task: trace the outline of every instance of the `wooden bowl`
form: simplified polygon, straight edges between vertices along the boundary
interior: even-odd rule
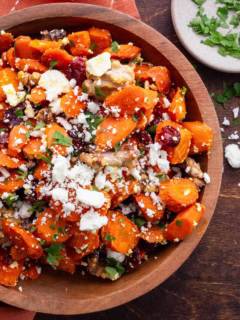
[[[160,284],[175,272],[189,256],[197,245],[205,232],[214,212],[221,184],[222,170],[222,142],[218,120],[211,100],[205,87],[197,73],[189,62],[176,47],[158,32],[142,22],[131,17],[116,11],[93,5],[76,4],[70,3],[65,4],[61,3],[38,6],[15,12],[0,18],[0,30],[8,30],[15,35],[24,34],[36,34],[45,29],[62,28],[69,30],[85,29],[92,25],[109,29],[114,39],[121,43],[132,42],[143,49],[142,51],[144,58],[156,65],[164,65],[168,67],[175,83],[180,86],[185,86],[189,89],[187,95],[188,119],[204,121],[213,128],[215,139],[212,154],[209,160],[205,154],[200,159],[204,171],[208,171],[211,177],[211,183],[206,188],[201,198],[206,207],[206,214],[193,234],[184,241],[178,244],[168,246],[159,253],[157,259],[151,258],[134,272],[124,276],[116,282],[104,281],[90,276],[84,277],[80,275],[70,275],[49,269],[37,280],[19,282],[23,289],[22,293],[15,288],[7,288],[0,285],[0,301],[25,309],[39,312],[55,314],[80,314],[94,312],[114,307],[127,302],[142,295]]]

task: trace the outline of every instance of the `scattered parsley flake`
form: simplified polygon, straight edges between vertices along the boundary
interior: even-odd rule
[[[39,158],[45,162],[49,163],[50,165],[51,163],[51,159],[50,159],[43,155],[39,154],[37,154],[37,158]]]
[[[118,52],[119,46],[118,42],[114,41],[113,43],[112,41],[111,47],[111,51],[115,53]]]
[[[182,224],[183,224],[181,220],[176,220],[176,225],[178,226],[182,226]]]
[[[58,61],[56,60],[52,60],[50,63],[49,70],[52,70],[58,63]]]
[[[63,244],[52,243],[50,247],[43,249],[48,253],[47,258],[47,262],[52,265],[58,266],[59,264],[59,259],[63,258],[65,257],[61,256],[60,255],[61,250],[65,247],[64,246]]]
[[[54,136],[53,134],[53,139],[55,139],[55,141],[51,144],[54,145],[60,145],[68,147],[72,145],[72,138],[64,136],[63,134],[58,131],[55,131]]]
[[[104,240],[109,241],[114,241],[116,238],[112,236],[107,232],[106,232],[104,236]]]

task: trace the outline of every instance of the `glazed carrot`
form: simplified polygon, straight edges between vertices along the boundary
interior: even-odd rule
[[[100,149],[108,150],[111,149],[117,144],[122,141],[130,135],[135,129],[137,125],[137,124],[132,118],[132,116],[130,116],[126,118],[124,117],[117,118],[113,117],[110,117],[106,119],[98,126],[96,134],[95,143]],[[110,126],[111,130],[109,128]]]
[[[45,133],[47,137],[47,145],[51,150],[53,153],[57,153],[62,155],[66,155],[67,151],[67,146],[59,144],[55,144],[57,143],[55,136],[57,135],[55,134],[63,136],[69,139],[69,147],[71,144],[71,139],[69,138],[67,133],[65,129],[57,124],[56,123],[52,123],[46,127],[46,129]]]
[[[142,82],[151,78],[148,73],[149,69],[151,68],[150,65],[145,63],[146,64],[137,65],[134,70],[135,75],[135,79],[139,79]]]
[[[69,35],[68,34],[68,39],[71,45],[70,46],[70,50],[73,56],[86,56],[90,54],[91,54],[90,46],[91,42],[90,37],[88,31],[79,31],[81,32],[76,32]]]
[[[36,104],[40,104],[44,102],[45,100],[46,102],[46,94],[44,89],[42,88],[38,88],[34,87],[36,88],[32,88],[30,96],[30,100],[34,103]]]
[[[36,221],[36,233],[41,239],[46,241],[47,244],[56,243],[61,243],[65,241],[69,238],[66,227],[66,222],[65,222],[59,218],[57,218],[57,213],[53,210],[48,208],[43,212],[39,215]]]
[[[166,93],[169,91],[171,83],[170,75],[168,69],[165,67],[160,66],[156,66],[151,68],[150,69],[148,72],[149,77],[155,82],[160,93]]]
[[[55,267],[60,270],[71,273],[75,273],[76,269],[76,261],[74,261],[73,257],[68,249],[69,248],[63,248],[60,252],[60,256],[61,258],[56,260],[59,260],[59,264]]]
[[[0,101],[5,101],[6,97],[4,91],[3,93],[2,86],[4,86],[10,84],[12,84],[15,90],[18,91],[19,82],[18,77],[16,72],[11,70],[11,68],[7,68],[0,70]]]
[[[11,68],[15,68],[15,57],[16,59],[15,54],[15,49],[13,48],[11,48],[7,51],[6,56],[7,60],[9,65],[10,65]]]
[[[146,241],[150,243],[160,243],[165,241],[166,240],[164,232],[159,226],[155,225],[152,225],[154,226],[144,228],[144,231],[141,232],[140,237],[141,238]]]
[[[150,222],[154,222],[158,221],[163,217],[164,211],[163,205],[159,202],[159,204],[154,203],[153,199],[149,196],[147,196],[143,193],[139,194],[136,194],[133,196],[139,209],[143,214],[145,219]]]
[[[0,166],[2,166],[13,169],[16,168],[17,168],[22,164],[24,163],[21,159],[13,157],[8,156],[7,154],[3,152],[5,150],[0,150]]]
[[[108,224],[102,227],[101,231],[101,235],[103,243],[109,248],[120,253],[125,254],[130,253],[133,248],[137,245],[139,237],[138,230],[135,224],[129,219],[124,215],[118,211],[109,211],[108,216]]]
[[[16,62],[16,68],[17,68],[26,72],[32,73],[35,72],[43,73],[47,71],[48,69],[48,68],[36,60],[32,59],[21,59],[17,61]]]
[[[137,180],[133,181],[134,180],[125,181],[127,180],[122,180],[120,186],[119,183],[117,181],[112,183],[113,187],[108,192],[111,198],[111,208],[113,208],[117,207],[117,206],[131,195],[135,193],[138,187],[138,182]]]
[[[185,122],[181,124],[192,133],[192,141],[190,149],[190,153],[191,155],[198,154],[208,151],[212,148],[213,140],[213,133],[211,128],[204,123],[197,121],[193,121],[195,122]]]
[[[78,92],[78,94],[76,95],[75,95],[73,90],[72,89],[66,94],[61,98],[61,107],[68,117],[75,117],[81,112],[79,111],[85,110],[87,106],[87,102],[85,101],[80,101],[78,98],[79,95],[81,95],[82,90],[79,87]]]
[[[95,53],[99,53],[103,50],[111,45],[112,41],[111,35],[109,31],[105,29],[101,29],[93,27],[89,29],[88,28],[89,35],[91,42],[93,45],[93,52]]]
[[[14,38],[13,38],[12,34],[8,33],[2,33],[4,34],[0,34],[0,53],[7,51],[12,46],[14,42]]]
[[[37,199],[43,200],[47,202],[50,201],[51,197],[45,194],[44,192],[46,187],[49,187],[47,182],[45,180],[41,180],[36,187],[35,191],[37,196]]]
[[[32,40],[29,36],[24,36],[20,35],[22,36],[17,37],[15,41],[15,49],[16,57],[24,59],[34,59],[38,60],[40,58],[41,54],[39,51],[34,48],[30,47],[30,44]]]
[[[13,246],[11,249],[11,255],[14,260],[21,260],[27,257],[27,252],[26,248],[22,247],[20,248],[17,246]]]
[[[28,139],[26,135],[28,132],[29,131],[27,127],[23,125],[16,125],[18,126],[14,126],[11,131],[9,137],[8,148],[15,151],[20,152],[24,145],[27,143]]]
[[[7,192],[9,193],[13,193],[23,186],[25,182],[23,179],[19,179],[17,173],[13,171],[10,172],[10,177],[5,180],[7,181],[1,182],[0,183],[0,193]]]
[[[4,102],[0,102],[0,120],[1,122],[4,118],[4,114],[6,109],[7,110],[9,107],[9,105]]]
[[[36,169],[34,173],[34,178],[38,180],[41,180],[49,176],[51,171],[50,172],[51,165],[48,163],[44,161],[40,160]]]
[[[24,261],[14,261],[13,264],[8,265],[7,263],[1,260],[0,261],[0,284],[5,285],[3,286],[8,286],[12,287],[16,286],[18,280],[20,275],[23,268]]]
[[[67,51],[62,49],[56,48],[52,49],[47,49],[44,53],[41,58],[41,62],[48,67],[49,67],[52,61],[56,61],[56,63],[54,67],[57,68],[63,69],[64,68],[71,62],[72,62],[73,58]]]
[[[25,230],[14,222],[14,221],[9,219],[3,218],[2,221],[2,229],[5,236],[14,243],[17,247],[22,248],[22,247],[26,249],[27,253],[27,255],[33,259],[38,259],[42,256],[43,252],[42,247],[39,245],[37,240],[33,234]]]
[[[141,130],[145,128],[148,122],[150,121],[152,113],[156,104],[158,100],[157,96],[158,96],[157,92],[152,90],[146,89],[141,88],[144,94],[144,102],[140,111],[137,112],[136,117],[138,118],[137,127],[138,128]]]
[[[183,120],[186,116],[187,110],[186,112],[186,107],[185,98],[182,92],[181,88],[178,88],[176,93],[168,109],[168,113],[170,117],[173,121],[179,122]]]
[[[25,146],[24,145],[23,151],[26,157],[30,158],[31,160],[33,157],[38,158],[40,157],[37,155],[44,155],[44,152],[41,151],[43,144],[41,140],[42,139],[32,138],[31,138]]]
[[[167,226],[165,234],[167,240],[173,241],[175,239],[183,240],[191,234],[199,222],[201,218],[205,211],[205,206],[199,203],[196,203],[191,206],[179,212],[173,221]]]
[[[39,40],[35,39],[35,40],[30,41],[29,46],[34,49],[39,51],[39,52],[43,53],[48,49],[52,49],[59,48],[59,43],[55,41],[43,40]]]
[[[121,60],[127,59],[131,59],[136,58],[141,51],[141,48],[137,47],[133,45],[119,45],[118,48],[118,50],[114,50],[114,52],[112,48],[108,48],[104,50],[104,52],[108,52],[111,54],[111,58],[118,59],[123,59]]]
[[[178,212],[183,209],[193,204],[198,198],[199,194],[194,182],[188,179],[180,178],[174,178],[176,179],[162,181],[159,188],[159,195],[161,199],[166,205],[166,207],[170,210],[174,212]]]
[[[168,126],[172,127],[177,129],[180,133],[181,138],[180,139],[180,143],[175,147],[164,147],[168,154],[168,159],[171,164],[176,164],[184,162],[187,157],[189,153],[191,143],[192,135],[190,131],[184,128],[179,124],[176,124],[178,123],[171,121],[167,120],[159,123],[158,128],[157,126],[156,132],[155,141],[160,143],[161,145],[161,141],[160,137],[162,130],[163,127]]]
[[[32,260],[28,261],[26,261],[24,265],[25,268],[24,269],[21,273],[21,279],[27,280],[25,279],[34,280],[40,277],[41,272],[38,271],[41,270],[38,265],[36,261]]]
[[[70,230],[71,235],[72,234],[71,238],[70,238],[67,243],[69,247],[76,249],[78,254],[78,259],[82,259],[85,256],[92,252],[99,247],[99,237],[97,232],[84,231],[80,231],[79,227],[77,225],[73,225]]]

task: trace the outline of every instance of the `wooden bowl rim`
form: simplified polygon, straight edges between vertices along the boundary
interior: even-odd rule
[[[197,102],[203,121],[213,128],[215,140],[212,152],[213,156],[208,161],[208,172],[211,177],[211,183],[206,186],[202,201],[206,207],[206,214],[204,220],[194,234],[174,248],[162,263],[154,262],[154,267],[141,278],[136,280],[129,286],[123,285],[121,289],[99,297],[81,300],[77,299],[65,300],[55,296],[52,302],[42,297],[41,301],[36,297],[17,290],[0,286],[0,300],[11,305],[28,310],[45,313],[58,314],[80,314],[94,312],[112,308],[132,300],[146,293],[154,288],[171,276],[184,262],[191,254],[203,236],[213,215],[216,205],[221,185],[223,161],[223,150],[220,129],[217,116],[210,97],[205,86],[197,73],[191,64],[179,50],[168,40],[158,32],[141,21],[115,10],[95,5],[70,3],[55,3],[31,7],[18,11],[9,14],[0,18],[0,30],[6,30],[19,25],[37,20],[61,17],[80,17],[108,23],[114,25],[131,32],[140,37],[161,52],[182,76],[194,98]],[[129,23],[126,29],[126,21]],[[62,306],[64,303],[64,311]]]

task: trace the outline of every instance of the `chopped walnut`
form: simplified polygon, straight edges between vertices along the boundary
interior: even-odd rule
[[[185,171],[189,176],[201,179],[203,178],[203,173],[201,169],[199,164],[192,158],[191,157],[187,157],[183,165],[183,166],[185,169]]]
[[[44,40],[50,40],[50,41],[52,40],[59,41],[57,40],[62,39],[67,36],[67,34],[65,30],[61,29],[54,29],[50,31],[46,30],[45,30],[41,32],[42,38]]]
[[[37,120],[45,122],[53,122],[55,121],[53,113],[47,108],[42,108],[44,109],[41,109],[38,113],[36,117]]]

